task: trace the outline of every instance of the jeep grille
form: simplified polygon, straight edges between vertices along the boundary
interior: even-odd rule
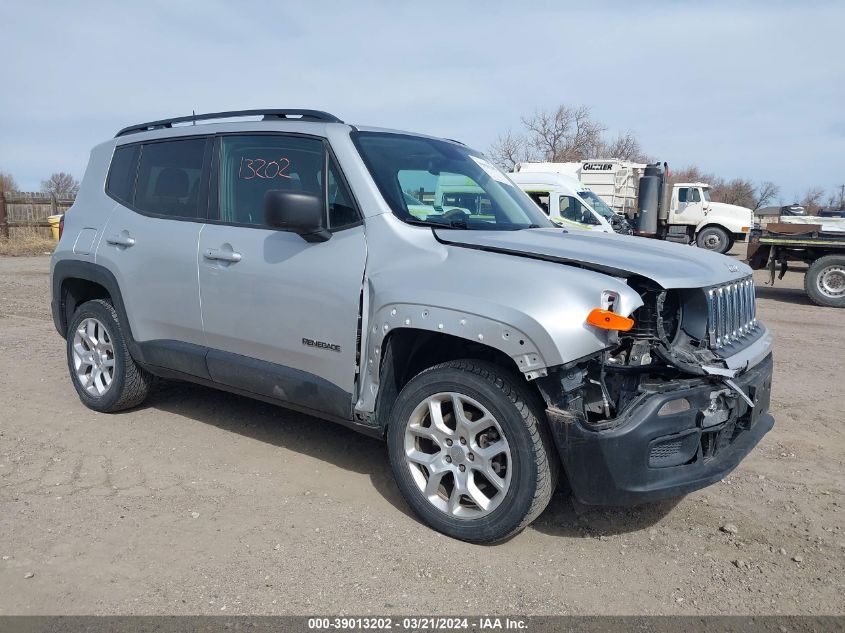
[[[753,280],[749,277],[738,281],[711,288],[707,291],[708,307],[708,337],[711,348],[719,348],[744,338],[755,330],[757,326],[755,292]]]

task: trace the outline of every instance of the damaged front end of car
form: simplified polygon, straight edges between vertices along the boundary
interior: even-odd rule
[[[774,424],[768,412],[772,372],[771,337],[764,325],[757,322],[753,283],[750,277],[706,288],[666,289],[648,279],[632,275],[626,282],[644,300],[624,328],[606,330],[607,347],[597,354],[563,365],[536,382],[547,404],[547,416],[574,495],[584,503],[622,505],[681,495],[713,483],[732,470]],[[612,296],[607,306],[613,310]]]

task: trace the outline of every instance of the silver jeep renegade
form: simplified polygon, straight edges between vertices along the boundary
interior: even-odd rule
[[[77,201],[67,215],[62,238],[52,260],[52,309],[56,327],[65,340],[70,377],[84,405],[106,413],[140,405],[156,377],[186,380],[280,404],[386,439],[392,471],[407,503],[427,524],[453,537],[476,542],[495,542],[516,533],[542,512],[562,475],[579,501],[590,504],[629,504],[685,494],[719,480],[732,470],[774,424],[768,412],[772,370],[770,333],[757,319],[751,269],[724,256],[684,246],[641,238],[560,229],[484,155],[452,140],[346,124],[328,113],[306,110],[260,110],[192,116],[131,126],[93,150]]]

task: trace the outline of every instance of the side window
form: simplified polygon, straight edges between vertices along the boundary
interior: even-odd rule
[[[697,188],[691,188],[689,191],[689,202],[701,202],[700,190]]]
[[[683,187],[685,188],[679,188],[678,191],[678,198],[679,202],[684,203],[688,202],[688,188]]]
[[[135,144],[115,148],[106,184],[106,192],[118,200],[127,204],[132,204],[140,149],[140,145]]]
[[[354,204],[350,193],[339,174],[338,168],[333,159],[329,167],[328,186],[328,205],[329,229],[338,229],[358,222],[360,218]]]
[[[541,192],[533,191],[528,193],[529,197],[539,206],[546,215],[550,215],[549,206],[550,194],[547,192]]]
[[[148,143],[143,145],[140,157],[134,202],[134,206],[143,212],[179,218],[195,218],[204,217],[204,212],[200,214],[199,201],[205,151],[207,142],[205,138]]]
[[[581,205],[574,197],[568,196],[560,196],[559,209],[561,217],[567,220],[580,223],[582,220]]]
[[[281,135],[255,135],[251,136],[224,136],[221,141],[219,184],[219,219],[225,222],[265,227],[263,203],[265,193],[270,190],[285,190],[311,193],[323,197],[322,176],[324,153],[322,142],[316,139]]]

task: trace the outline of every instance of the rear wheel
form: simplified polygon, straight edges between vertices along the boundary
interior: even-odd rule
[[[722,227],[710,226],[701,230],[696,237],[696,242],[697,246],[703,249],[724,254],[730,250],[732,241],[730,236]]]
[[[548,503],[556,483],[558,464],[539,404],[517,377],[492,364],[471,360],[443,363],[416,375],[401,391],[393,408],[388,430],[388,442],[391,466],[399,488],[407,502],[420,518],[434,528],[452,537],[472,542],[496,542],[517,533],[539,515]]]
[[[827,307],[845,307],[845,255],[829,255],[820,258],[813,262],[805,275],[804,286],[807,294],[813,303]]]
[[[136,364],[128,351],[116,311],[109,301],[99,299],[86,302],[77,309],[69,326],[66,339],[68,366],[72,382],[83,404],[96,411],[111,412],[122,410],[138,405],[146,398],[153,380],[152,375]]]

